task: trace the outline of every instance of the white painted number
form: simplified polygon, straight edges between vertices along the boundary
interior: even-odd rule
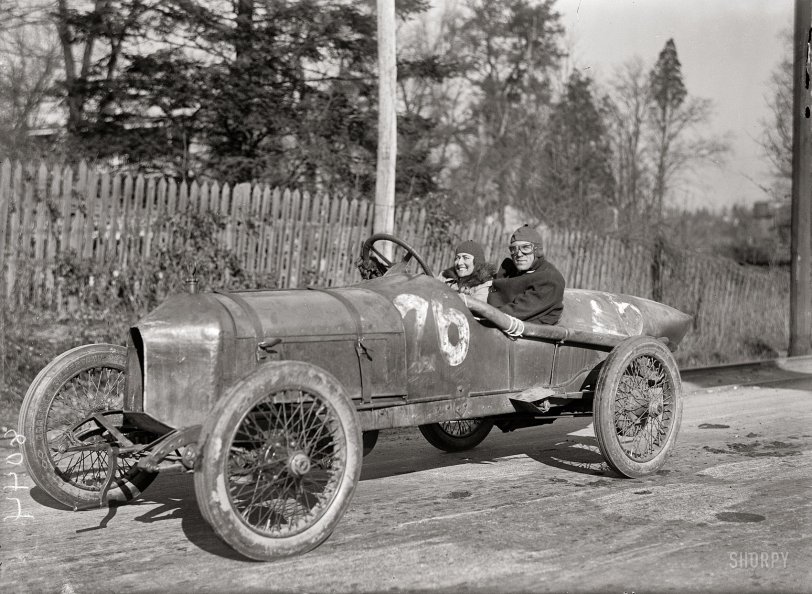
[[[438,328],[438,336],[441,350],[451,366],[458,366],[465,360],[468,350],[470,339],[470,332],[467,320],[463,314],[458,310],[451,308],[446,309],[439,301],[432,300],[432,308]],[[458,339],[456,344],[451,345],[449,330],[452,325],[456,326]]]
[[[438,338],[440,350],[447,361],[452,366],[459,366],[465,359],[470,345],[470,330],[467,319],[462,312],[454,308],[447,308],[440,302],[436,300],[431,300],[431,307],[438,329]],[[418,345],[423,334],[430,302],[419,296],[411,294],[399,294],[392,301],[404,319],[410,311],[415,311],[415,334]],[[453,325],[456,329],[457,341],[452,344],[449,330]]]
[[[415,333],[418,341],[421,339],[423,334],[429,306],[428,302],[421,297],[411,294],[400,294],[395,297],[394,304],[404,320],[409,311],[415,311],[416,319]]]

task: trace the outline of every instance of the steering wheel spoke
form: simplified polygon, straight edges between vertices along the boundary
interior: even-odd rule
[[[388,268],[392,268],[393,264],[386,256],[372,245],[369,250],[376,255],[383,265],[384,264]]]
[[[406,264],[410,262],[414,259],[426,275],[434,276],[433,272],[420,255],[408,243],[392,235],[380,233],[382,234],[374,234],[364,241],[361,251],[361,261],[359,265],[365,278],[371,278],[377,275],[386,274],[391,271],[402,270],[401,264]],[[380,241],[388,241],[404,249],[406,253],[398,264],[394,264],[375,247],[375,244]],[[381,266],[385,267],[386,271],[381,271],[376,274],[369,271],[375,271]],[[372,259],[372,254],[375,254],[375,260]]]

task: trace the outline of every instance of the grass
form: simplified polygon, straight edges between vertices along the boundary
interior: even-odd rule
[[[107,342],[117,344],[125,344],[127,327],[134,321],[126,314],[110,312],[101,312],[92,316],[82,315],[71,318],[60,317],[50,311],[26,312],[10,312],[4,307],[0,324],[0,427],[16,427],[19,408],[29,385],[44,366],[62,352],[84,344]]]

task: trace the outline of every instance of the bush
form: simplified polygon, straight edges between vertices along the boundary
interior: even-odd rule
[[[259,276],[248,274],[241,265],[238,257],[232,250],[223,246],[217,237],[226,229],[222,216],[206,211],[178,213],[154,225],[152,231],[159,240],[157,251],[137,266],[122,267],[117,263],[100,264],[81,258],[72,250],[57,257],[56,274],[60,279],[63,300],[67,299],[71,310],[78,308],[80,315],[95,315],[112,311],[122,311],[140,315],[152,309],[170,294],[184,291],[187,280],[193,276],[198,279],[200,290],[222,289],[232,290],[275,286],[272,273]],[[175,230],[171,237],[168,230]]]

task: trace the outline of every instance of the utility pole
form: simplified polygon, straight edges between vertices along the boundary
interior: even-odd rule
[[[792,186],[790,326],[789,356],[804,355],[812,352],[812,260],[812,87],[809,82],[812,75],[812,0],[795,0],[795,9],[793,79],[793,141]]]
[[[378,137],[375,202],[374,207],[373,233],[394,233],[394,208],[397,142],[396,105],[396,83],[397,79],[396,54],[395,0],[377,0],[378,64],[379,68],[378,129]],[[393,245],[386,243],[381,246],[384,254],[391,260]]]

